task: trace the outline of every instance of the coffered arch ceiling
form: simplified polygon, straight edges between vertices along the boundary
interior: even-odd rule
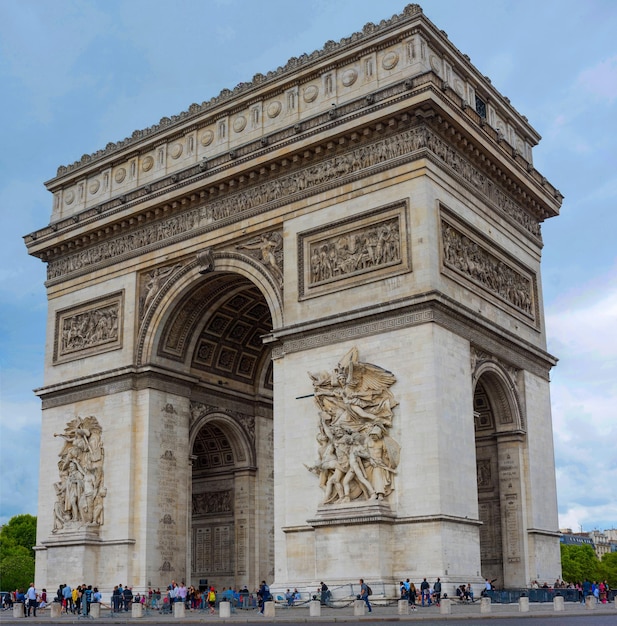
[[[269,347],[265,346],[262,337],[272,331],[272,319],[266,300],[257,287],[245,277],[226,272],[214,272],[196,287],[181,298],[166,321],[159,345],[158,356],[180,362],[205,381],[221,385],[241,385],[258,386],[268,389],[272,389],[272,371]]]

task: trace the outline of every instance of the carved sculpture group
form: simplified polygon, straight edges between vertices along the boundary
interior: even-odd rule
[[[311,267],[310,280],[311,284],[316,284],[320,282],[400,261],[400,237],[398,219],[394,218],[369,228],[360,229],[343,235],[320,241],[311,245],[310,260]]]
[[[317,475],[324,493],[323,504],[346,503],[356,500],[382,500],[392,492],[400,454],[400,446],[389,434],[392,423],[393,409],[398,404],[389,388],[397,381],[392,373],[376,365],[358,361],[358,349],[353,347],[332,372],[308,373],[312,380],[320,418],[317,440],[319,445],[319,459],[307,469]]]
[[[58,463],[59,481],[54,484],[56,499],[54,506],[54,518],[53,533],[63,530],[76,530],[84,526],[101,526],[104,522],[104,510],[103,501],[107,492],[103,484],[103,471],[104,451],[102,443],[102,430],[95,416],[89,416],[85,418],[77,417],[68,423],[63,433],[55,433],[54,437],[62,437],[66,441],[59,455],[60,459]]]

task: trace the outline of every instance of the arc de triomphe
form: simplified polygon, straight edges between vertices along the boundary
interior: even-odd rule
[[[400,578],[441,577],[447,585],[490,578],[507,587],[560,576],[549,379],[555,359],[547,353],[541,285],[541,222],[558,214],[562,195],[533,167],[532,150],[540,139],[533,127],[413,4],[402,13],[240,85],[65,167],[46,185],[54,198],[50,225],[24,237],[29,251],[47,264],[48,341],[44,387],[37,391],[43,408],[36,585],[87,581],[106,589],[120,582],[139,588],[183,579],[196,585],[207,578],[219,587],[253,585],[265,578],[276,587],[314,588],[319,580],[343,584],[361,575],[393,592]]]

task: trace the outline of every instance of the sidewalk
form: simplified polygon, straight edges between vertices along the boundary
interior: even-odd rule
[[[357,623],[365,621],[412,622],[430,619],[490,619],[496,617],[532,616],[534,617],[557,618],[565,616],[586,615],[591,618],[596,615],[614,615],[617,623],[617,607],[614,603],[603,605],[598,603],[592,610],[578,603],[565,603],[563,612],[554,611],[553,603],[530,603],[529,612],[519,613],[519,604],[492,604],[490,613],[480,614],[480,603],[468,604],[452,603],[450,615],[440,614],[440,608],[435,606],[425,607],[418,606],[417,610],[408,615],[398,615],[398,605],[381,606],[376,601],[373,605],[373,611],[362,616],[354,615],[353,604],[341,608],[321,607],[321,615],[317,617],[310,617],[308,605],[288,608],[281,606],[276,606],[274,618],[263,618],[255,609],[247,610],[239,609],[228,618],[221,618],[218,612],[214,615],[210,615],[209,611],[187,611],[185,618],[175,618],[168,614],[161,614],[155,611],[149,611],[142,618],[132,618],[131,612],[111,614],[109,610],[103,610],[99,619],[80,619],[75,615],[63,615],[52,620],[49,609],[38,611],[36,618],[30,617],[28,621],[52,623],[86,623],[90,622],[114,624],[138,623],[179,624],[204,623],[244,623],[253,622],[263,619],[265,623],[278,622],[317,623],[324,622]],[[12,611],[0,611],[0,622],[15,621]]]

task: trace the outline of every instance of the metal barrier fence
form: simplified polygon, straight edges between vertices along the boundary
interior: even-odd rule
[[[528,597],[530,602],[552,602],[556,596],[562,596],[565,602],[581,602],[582,598],[577,589],[571,588],[547,589],[546,588],[532,589],[522,588],[524,589],[513,589],[486,591],[482,593],[483,596],[490,597],[492,602],[502,604],[517,603],[520,597]],[[608,601],[612,602],[617,595],[617,590],[611,590],[608,595]]]

